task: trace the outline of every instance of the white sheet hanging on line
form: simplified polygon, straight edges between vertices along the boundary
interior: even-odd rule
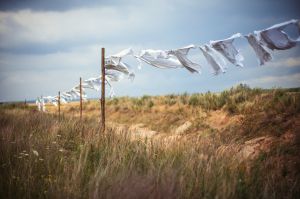
[[[54,105],[55,106],[57,106],[57,102],[58,102],[56,95],[55,97],[51,96],[46,96],[48,97],[43,97],[44,100],[48,103],[50,103]]]
[[[60,96],[60,103],[63,104],[67,104],[67,99],[63,98],[65,97]],[[58,96],[56,96],[57,102],[58,100]]]
[[[37,106],[39,112],[40,111],[42,110],[41,104],[41,101],[39,97],[35,100],[37,101],[35,102]]]
[[[109,82],[113,81],[111,82],[117,82],[121,80],[121,78],[122,80],[124,76],[123,74],[116,71],[110,70],[105,71],[106,75],[105,73],[105,79],[109,81]]]
[[[137,59],[155,67],[164,69],[169,68],[181,68],[183,67],[176,57],[168,54],[166,51],[160,50],[155,50],[150,49],[146,50],[142,50],[139,55],[135,55],[135,56]],[[140,69],[141,67],[141,61],[139,67]]]
[[[253,49],[255,53],[259,60],[258,60],[260,65],[264,65],[267,62],[272,60],[272,57],[270,53],[266,50],[261,42],[259,42],[259,39],[257,35],[255,34],[250,33],[250,34],[245,36],[248,41],[248,42]]]
[[[188,70],[193,73],[195,72],[199,72],[201,70],[201,66],[198,64],[193,62],[187,58],[187,56],[189,52],[190,49],[194,49],[196,48],[195,45],[190,45],[185,47],[173,50],[168,51],[168,55],[173,55],[178,59],[182,66],[183,66]]]
[[[61,98],[62,97],[68,101],[70,101],[72,98],[72,96],[66,92],[62,92],[61,94]]]
[[[236,48],[233,43],[235,39],[242,37],[242,35],[241,33],[237,33],[228,38],[223,40],[211,41],[210,40],[210,45],[217,51],[221,54],[231,63],[239,67],[243,67],[243,63],[241,62],[245,59],[244,58]]]
[[[115,75],[116,77],[118,73],[120,73],[119,75],[123,74],[127,76],[128,76],[129,79],[133,80],[135,76],[133,72],[131,71],[131,67],[127,64],[123,62],[122,63],[122,58],[129,55],[133,55],[133,50],[130,48],[128,48],[114,55],[108,56],[110,57],[105,58],[105,65],[106,71],[115,71]]]
[[[39,98],[41,99],[41,108],[42,112],[46,112],[46,108],[44,99],[42,98],[44,97]]]
[[[69,91],[65,92],[73,97],[71,98],[73,99],[78,99],[76,98],[80,97],[80,90],[76,87],[79,87],[77,86],[75,87],[74,87]]]
[[[264,42],[269,49],[274,50],[284,50],[292,48],[296,46],[300,41],[300,24],[299,20],[293,20],[295,19],[282,23],[274,25],[264,30],[260,31],[255,31],[254,33],[260,36],[260,42]],[[283,30],[287,28],[292,28],[292,27],[296,28],[297,33],[297,37],[295,40],[289,37],[287,33]]]
[[[207,45],[203,45],[205,46],[200,46],[199,48],[202,52],[207,61],[211,66],[214,71],[213,75],[217,75],[221,73],[225,73],[226,71],[226,66],[224,61],[219,55],[214,52],[213,48]]]
[[[101,78],[99,77],[97,78],[90,78],[86,80],[84,80],[84,83],[82,85],[83,88],[87,88],[97,90],[95,91],[99,91],[101,87]]]

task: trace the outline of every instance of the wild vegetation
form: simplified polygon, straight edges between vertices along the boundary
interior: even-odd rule
[[[99,134],[99,101],[84,102],[83,122],[79,120],[78,102],[62,106],[63,117],[59,123],[55,107],[47,107],[49,113],[39,113],[33,106],[20,104],[1,105],[0,112],[0,198],[299,198],[300,194],[300,89],[252,89],[245,85],[241,85],[220,93],[190,94],[159,96],[145,96],[138,98],[121,97],[108,100],[107,105],[108,126],[105,134]],[[139,128],[131,128],[138,123]],[[156,133],[150,135],[150,131]]]

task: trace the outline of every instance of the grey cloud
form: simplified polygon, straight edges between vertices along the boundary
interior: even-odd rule
[[[52,1],[46,0],[3,0],[5,1],[0,1],[0,10],[4,11],[13,10],[17,10],[28,9],[42,11],[63,11],[80,7],[89,7],[101,5],[110,5],[114,4],[118,2],[122,3],[124,1],[108,0],[104,0],[100,1],[96,0],[91,0],[87,1],[83,0],[50,0]]]

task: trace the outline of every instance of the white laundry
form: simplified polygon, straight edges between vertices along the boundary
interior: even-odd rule
[[[259,64],[262,65],[263,65],[267,62],[272,60],[272,57],[270,53],[266,50],[261,42],[259,42],[259,40],[258,35],[250,33],[250,34],[245,36],[248,41],[248,42],[253,49],[255,53],[259,60]]]
[[[55,100],[55,97],[49,96],[45,97],[42,98],[44,99],[46,103],[50,103]]]
[[[122,58],[129,55],[133,55],[133,52],[131,48],[128,48],[114,55],[108,56],[110,57],[105,58],[105,62],[106,74],[108,70],[109,71],[113,71],[127,75],[129,79],[133,80],[135,76],[134,73],[130,70],[131,68],[129,65],[123,62],[122,63]]]
[[[286,22],[274,25],[262,31],[255,31],[256,34],[260,36],[260,41],[265,43],[268,48],[272,50],[276,49],[277,50],[284,50],[292,48],[296,46],[300,41],[300,27],[299,20],[291,20]],[[287,33],[283,30],[286,28],[291,27],[293,26],[296,27],[297,31],[297,37],[295,40],[289,37]]]
[[[45,102],[44,101],[43,97],[40,98],[41,102],[40,105],[41,103],[41,110],[42,112],[46,112]]]
[[[88,88],[93,89],[97,91],[99,91],[101,87],[101,78],[99,77],[97,78],[90,78],[86,80],[84,80],[84,83],[82,85],[83,88]]]
[[[36,99],[36,104],[39,112],[40,111],[42,110],[41,104],[41,101],[39,97]]]
[[[66,101],[70,101],[72,98],[72,96],[66,92],[62,92],[61,94],[61,98],[62,96]]]
[[[65,98],[61,96],[60,99],[60,103],[62,104],[66,104],[67,102],[67,100]]]
[[[189,52],[190,49],[194,49],[196,48],[195,45],[190,45],[188,46],[174,50],[172,50],[168,51],[168,55],[174,55],[178,59],[182,66],[183,66],[188,70],[193,73],[195,72],[199,72],[199,71],[201,68],[202,67],[198,64],[193,62],[187,58],[187,56]]]
[[[97,77],[99,78],[90,78],[86,80],[83,81],[85,82],[81,85],[85,88],[88,88],[93,89],[97,91],[99,91],[101,88],[101,81],[102,83],[101,77]],[[106,79],[105,84],[109,86],[110,90],[110,93],[109,94],[111,98],[114,94],[114,92],[112,86],[109,81],[108,78],[107,74],[106,77]],[[108,71],[108,74],[110,74],[110,71]]]
[[[47,102],[45,103],[50,103],[56,106],[57,106],[57,100],[58,102],[56,95],[55,97],[51,96],[46,96],[48,97],[43,97],[43,99]]]
[[[231,63],[239,67],[243,67],[243,63],[241,62],[245,59],[244,58],[236,48],[233,43],[235,39],[242,37],[243,36],[239,33],[237,33],[228,38],[227,39],[214,41],[210,41],[210,45],[217,51],[221,54]]]
[[[132,49],[130,48],[126,48],[128,49],[125,49],[120,52],[110,56],[111,57],[115,59],[120,59],[120,60],[116,62],[120,62],[122,57],[124,57],[128,55],[133,55],[134,53]]]
[[[109,59],[107,59],[105,63],[105,66],[107,70],[113,70],[118,71],[127,75],[130,73],[129,70],[129,65],[126,64],[122,62],[119,62],[118,64]]]
[[[121,80],[122,78],[123,80],[124,74],[117,71],[111,70],[107,70],[105,73],[105,78],[106,80],[116,82]]]
[[[200,47],[202,46],[199,47],[207,61],[211,66],[214,71],[214,74],[217,75],[221,73],[225,73],[226,71],[226,66],[224,61],[219,55],[214,52],[213,48],[207,45],[203,45],[205,46]]]
[[[115,95],[115,94],[114,90],[112,86],[110,86],[110,90],[109,94],[110,98],[114,97]]]
[[[183,67],[176,57],[172,55],[167,55],[169,54],[165,51],[161,50],[155,50],[149,49],[147,50],[142,50],[140,53],[140,55],[135,55],[135,56],[137,59],[155,67],[164,69],[169,68],[181,68]],[[141,67],[141,61],[139,67],[140,69]]]
[[[79,91],[78,86],[75,87],[71,89],[72,90],[65,92],[73,97],[71,98],[73,99],[78,99],[76,98],[80,97],[80,89]]]

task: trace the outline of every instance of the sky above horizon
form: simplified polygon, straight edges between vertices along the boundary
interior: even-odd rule
[[[79,77],[86,79],[99,76],[101,47],[105,47],[107,55],[116,53],[130,46],[137,53],[143,49],[174,49],[191,44],[202,45],[212,40],[224,39],[238,32],[244,34],[263,29],[278,23],[293,19],[300,19],[299,4],[296,0],[230,0],[226,1],[218,0],[205,1],[201,0],[176,0],[128,1],[122,0],[98,1],[68,0],[64,1],[56,0],[49,1],[43,0],[12,0],[8,1],[0,1],[0,101],[22,101],[26,99],[34,99],[38,96],[57,95],[57,91],[67,91],[79,83]],[[218,92],[240,83],[245,83],[253,87],[271,88],[276,87],[300,87],[300,46],[289,50],[272,52],[274,60],[263,66],[258,66],[257,58],[245,39],[236,40],[236,45],[244,56],[244,68],[238,68],[228,63],[227,73],[216,76],[212,75],[212,70],[198,49],[192,50],[190,58],[202,66],[202,74],[192,74],[184,69],[158,69],[143,63],[141,71],[137,68],[138,62],[132,58],[125,59],[134,69],[136,76],[133,82],[126,79],[113,84],[116,96],[125,96],[160,95],[186,92],[190,93],[211,91]],[[100,96],[100,92],[88,91],[88,97],[93,98]]]

